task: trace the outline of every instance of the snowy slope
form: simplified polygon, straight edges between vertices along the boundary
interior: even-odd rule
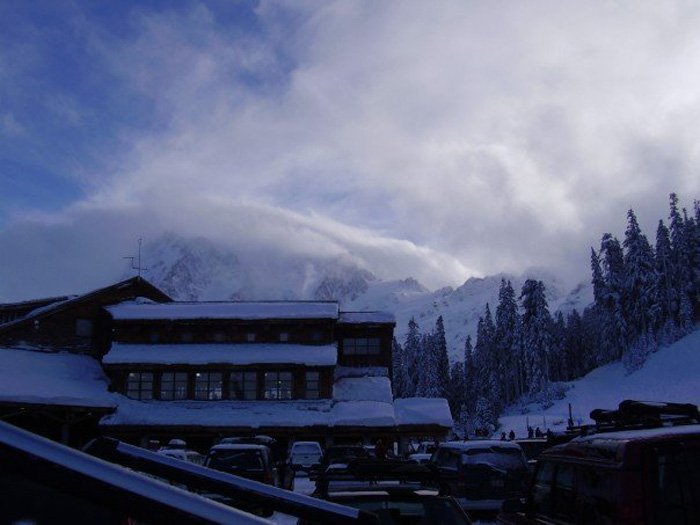
[[[409,320],[414,317],[423,332],[432,330],[438,317],[443,316],[451,360],[462,359],[464,345],[467,335],[474,337],[479,316],[483,315],[485,303],[489,303],[494,316],[501,279],[511,280],[517,295],[527,277],[545,281],[551,313],[560,308],[567,312],[574,308],[581,310],[593,300],[590,284],[581,284],[571,292],[553,276],[542,271],[530,272],[520,276],[501,274],[479,278],[471,278],[457,288],[446,287],[432,292],[412,278],[389,281],[378,279],[370,269],[358,267],[356,263],[341,257],[314,258],[282,254],[240,252],[204,239],[188,239],[171,234],[144,245],[144,263],[148,268],[145,277],[173,297],[180,300],[228,300],[297,299],[338,300],[345,310],[382,310],[394,313],[397,321],[396,336],[401,343],[404,339]]]
[[[564,430],[568,416],[568,404],[571,403],[574,421],[577,424],[593,423],[588,417],[591,410],[595,408],[615,409],[623,399],[632,399],[648,401],[686,402],[700,405],[700,325],[695,331],[679,341],[652,354],[642,368],[628,375],[620,362],[597,368],[581,379],[568,383],[569,389],[565,398],[556,402],[547,411],[535,404],[527,406],[528,414],[521,414],[517,409],[512,409],[500,418],[502,429],[508,432],[513,428],[518,436],[526,435],[526,425],[528,418],[530,426],[558,430]]]

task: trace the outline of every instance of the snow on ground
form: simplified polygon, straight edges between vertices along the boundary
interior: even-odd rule
[[[691,403],[700,405],[700,325],[695,331],[670,346],[662,348],[648,358],[643,368],[628,374],[620,362],[597,368],[581,379],[565,384],[569,389],[564,399],[556,401],[552,407],[544,411],[538,404],[527,405],[528,413],[522,415],[519,409],[513,408],[500,418],[501,430],[508,432],[513,429],[518,437],[527,436],[527,421],[533,428],[538,427],[542,430],[550,428],[554,431],[565,430],[568,417],[568,404],[571,402],[574,424],[585,424],[594,422],[589,418],[590,411],[596,408],[615,409],[621,400],[630,399],[649,401],[663,401]]]

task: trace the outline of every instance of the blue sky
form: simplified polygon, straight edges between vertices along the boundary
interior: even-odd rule
[[[82,275],[109,280],[139,237],[152,238],[171,231],[214,239],[242,248],[267,241],[271,250],[343,256],[385,278],[417,277],[431,287],[462,282],[470,276],[546,266],[573,280],[586,279],[588,253],[604,232],[624,233],[626,209],[632,207],[652,238],[657,220],[666,217],[669,192],[678,192],[685,207],[700,196],[700,95],[700,7],[692,1],[591,2],[565,5],[553,0],[526,3],[448,0],[436,7],[422,1],[214,1],[56,2],[48,1],[0,3],[0,242],[6,249],[0,260],[0,298],[20,295],[22,283],[31,278],[39,291],[78,266]]]

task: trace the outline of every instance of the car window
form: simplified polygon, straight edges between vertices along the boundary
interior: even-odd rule
[[[536,472],[531,494],[531,504],[534,512],[549,515],[552,509],[552,494],[555,469],[555,465],[550,462],[542,462]]]
[[[320,454],[320,447],[309,444],[294,444],[292,451],[295,454]]]
[[[262,454],[257,450],[222,450],[211,452],[207,466],[211,468],[224,471],[247,470],[264,470],[264,464]]]
[[[557,517],[575,521],[575,509],[574,472],[574,466],[569,464],[562,463],[558,465],[556,471],[553,504],[553,515]]]
[[[700,523],[700,447],[678,447],[669,447],[656,451],[655,513],[655,523],[665,524],[678,523]]]
[[[585,523],[608,523],[616,519],[616,503],[618,499],[617,481],[620,477],[615,469],[609,469],[579,466],[576,472],[576,483],[577,489],[576,502],[581,521]]]
[[[522,451],[517,448],[513,448],[493,446],[492,447],[468,449],[463,452],[462,457],[462,464],[467,465],[474,465],[484,463],[499,468],[509,470],[523,469],[527,468]]]

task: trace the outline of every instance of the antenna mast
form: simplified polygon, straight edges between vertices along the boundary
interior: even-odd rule
[[[131,256],[126,256],[122,258],[131,260],[131,269],[138,271],[138,277],[141,277],[142,272],[148,271],[148,268],[142,266],[141,262],[141,258],[142,238],[138,238],[138,253],[137,257]]]

